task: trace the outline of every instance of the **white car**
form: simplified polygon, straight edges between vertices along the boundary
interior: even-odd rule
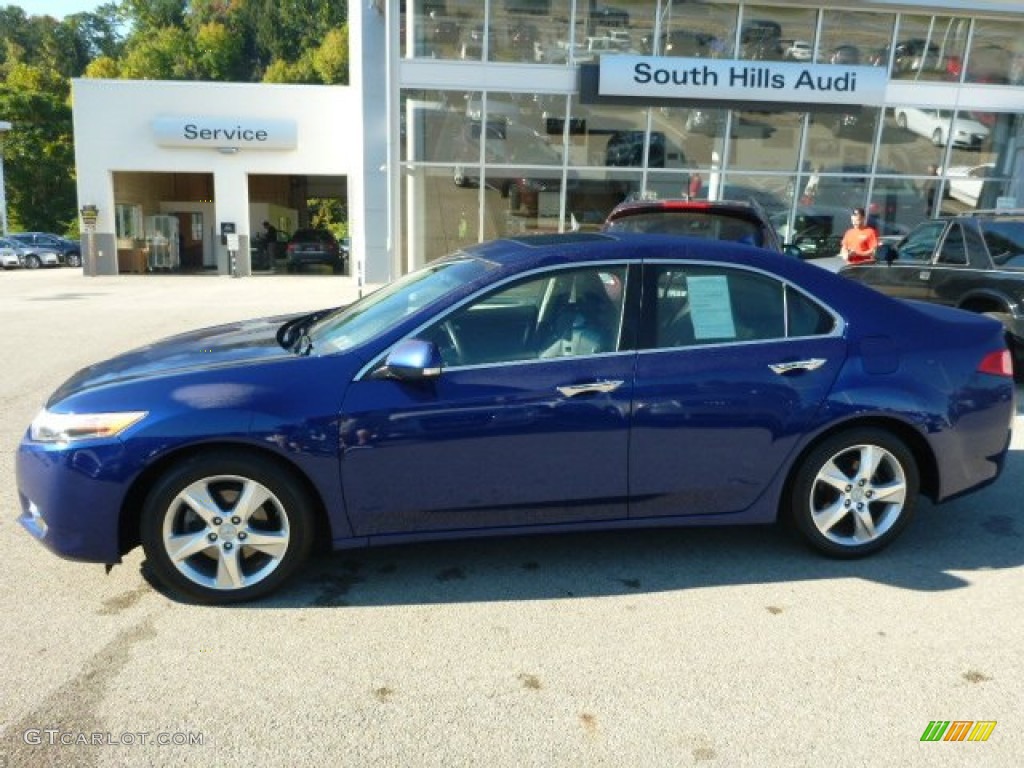
[[[983,124],[973,119],[961,116],[954,117],[952,110],[942,109],[928,109],[903,107],[896,110],[895,117],[898,127],[903,130],[907,130],[929,139],[936,146],[945,146],[949,143],[956,147],[965,148],[978,148],[989,138],[989,129]]]
[[[20,249],[6,244],[6,241],[0,240],[0,268],[5,269],[11,269],[24,266],[24,261]]]
[[[813,54],[813,47],[810,42],[801,40],[794,40],[784,52],[785,57],[792,60],[801,61],[810,61]]]
[[[994,161],[973,166],[950,166],[943,174],[949,177],[947,192],[948,196],[972,207],[977,206],[985,179],[991,175],[995,167]]]

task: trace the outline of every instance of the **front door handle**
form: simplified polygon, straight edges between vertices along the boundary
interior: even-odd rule
[[[609,393],[619,388],[624,382],[621,380],[604,380],[582,384],[558,386],[557,389],[564,397],[572,397],[583,394],[602,393]]]
[[[803,360],[772,364],[768,365],[775,374],[784,375],[796,371],[812,371],[817,369],[826,363],[826,360],[821,358],[814,358]]]

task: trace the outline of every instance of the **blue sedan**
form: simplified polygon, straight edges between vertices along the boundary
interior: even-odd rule
[[[401,278],[349,307],[292,317],[254,320],[180,335],[81,370],[55,392],[30,426],[16,455],[23,528],[60,556],[110,565],[141,543],[153,575],[171,592],[193,602],[228,603],[265,596],[295,572],[315,544],[341,548],[428,539],[610,528],[767,523],[786,518],[814,548],[838,558],[867,555],[890,543],[909,524],[919,494],[938,502],[992,482],[1002,470],[1015,409],[1012,365],[999,322],[950,308],[896,300],[793,258],[733,243],[649,235],[581,233],[495,241],[467,248]]]

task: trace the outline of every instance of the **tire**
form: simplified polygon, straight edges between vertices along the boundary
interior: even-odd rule
[[[69,252],[66,256],[66,265],[69,267],[80,267],[82,264],[81,255],[77,252]]]
[[[456,166],[453,176],[453,181],[455,186],[461,188],[469,187],[469,183],[461,166]]]
[[[944,145],[942,130],[938,127],[934,132],[932,136],[932,144],[937,147],[940,147]]]
[[[919,486],[919,473],[915,459],[903,441],[886,431],[875,428],[857,428],[831,436],[812,448],[795,469],[789,501],[789,512],[793,523],[812,547],[829,556],[840,558],[856,558],[876,552],[892,542],[908,525],[915,511]],[[870,473],[861,468],[866,462],[873,468]]]
[[[157,582],[175,594],[203,604],[227,604],[256,599],[271,593],[303,563],[311,548],[314,525],[309,497],[288,473],[267,457],[215,453],[199,455],[171,467],[154,485],[144,502],[140,529],[143,548]],[[247,498],[244,510],[239,503]]]
[[[38,255],[34,254],[28,254],[25,258],[25,264],[26,268],[31,269],[39,269],[42,265],[41,260]]]
[[[902,130],[907,130],[907,118],[905,113],[898,113],[896,120],[898,128]]]

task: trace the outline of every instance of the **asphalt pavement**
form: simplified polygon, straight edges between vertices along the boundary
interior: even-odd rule
[[[0,766],[24,766],[508,766],[787,766],[1019,766],[1024,752],[1024,610],[1023,434],[1017,432],[1003,478],[979,493],[934,508],[925,502],[901,540],[873,558],[849,563],[823,559],[779,527],[705,529],[550,536],[390,547],[318,556],[284,591],[261,603],[230,608],[197,607],[173,601],[150,586],[139,550],[106,575],[102,566],[60,561],[19,527],[12,457],[23,431],[48,394],[70,374],[89,363],[172,333],[234,319],[320,308],[350,302],[357,290],[346,277],[305,275],[244,278],[164,276],[83,277],[80,270],[0,273],[0,542],[4,556],[0,607],[4,670],[0,678]],[[995,722],[987,741],[921,741],[933,721]]]

